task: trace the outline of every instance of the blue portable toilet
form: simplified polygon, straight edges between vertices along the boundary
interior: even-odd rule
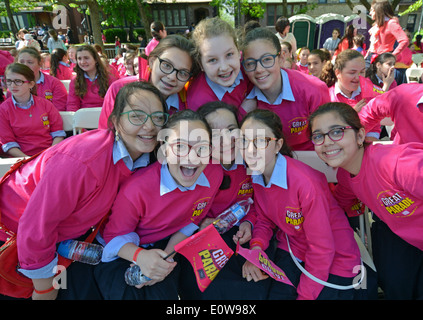
[[[343,36],[345,28],[344,16],[339,14],[329,13],[320,16],[316,18],[316,37],[315,41],[317,49],[323,48],[323,45],[327,38],[332,37],[332,32],[334,28],[338,28],[340,31],[340,38]]]
[[[297,48],[306,47],[310,48],[310,50],[314,48],[315,40],[316,20],[310,16],[305,14],[301,14],[290,17],[289,20],[291,27],[291,31],[294,35],[296,39],[297,43]]]
[[[358,24],[358,26],[355,25],[358,34],[362,34],[365,38],[365,42],[366,48],[365,46],[366,51],[369,47],[370,43],[370,35],[368,32],[372,25],[368,25],[367,21],[361,21],[360,15],[354,14],[353,15],[347,16],[344,19],[345,24],[345,28],[349,25],[353,24]]]

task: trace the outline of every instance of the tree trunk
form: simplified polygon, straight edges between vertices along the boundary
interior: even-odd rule
[[[10,24],[14,37],[17,37],[18,29],[16,25],[13,17],[13,13],[10,6],[10,0],[3,0],[5,1],[5,5],[7,13],[7,17],[9,18],[10,22]]]
[[[96,0],[90,0],[87,2],[89,9],[90,15],[92,28],[94,43],[100,45],[104,50],[101,34],[102,30],[101,29],[101,25],[100,16],[99,11],[100,13],[100,8]]]
[[[143,24],[146,35],[146,41],[151,38],[150,24],[152,23],[151,14],[151,9],[148,4],[145,4],[143,0],[136,0],[139,10],[141,18],[141,20]]]

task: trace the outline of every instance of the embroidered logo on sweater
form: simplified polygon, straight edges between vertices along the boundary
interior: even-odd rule
[[[51,102],[53,99],[53,95],[52,91],[48,90],[46,90],[44,94],[45,94],[45,99],[46,99]]]
[[[399,216],[410,216],[416,211],[417,207],[413,206],[415,202],[404,194],[396,193],[392,194],[394,192],[389,190],[379,193],[378,198],[381,202],[381,206],[385,208],[391,215],[398,214],[402,214]]]
[[[249,195],[251,195],[253,192],[253,188],[251,178],[248,178],[246,179],[240,183],[240,187],[238,192],[238,196]]]
[[[306,118],[302,117],[297,117],[289,121],[290,134],[291,133],[293,135],[299,135],[306,131],[308,126],[308,121]]]
[[[193,212],[192,217],[193,219],[201,215],[208,204],[210,199],[210,197],[205,197],[207,198],[203,198],[195,202],[193,206]]]
[[[301,209],[299,208],[286,207],[286,213],[285,220],[287,224],[289,224],[293,225],[296,230],[300,230],[302,228],[302,224],[304,221],[304,217],[303,217]]]

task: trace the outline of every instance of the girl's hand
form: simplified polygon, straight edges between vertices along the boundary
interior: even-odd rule
[[[201,223],[199,227],[199,231],[200,231],[210,225],[215,219],[213,218],[205,218]]]
[[[242,245],[249,241],[251,238],[251,224],[247,221],[245,221],[240,224],[238,232],[233,236],[233,240],[236,244],[239,240],[240,245]]]
[[[356,111],[358,114],[361,110],[367,103],[366,99],[363,99],[361,100],[353,107]]]
[[[243,266],[242,269],[242,274],[244,278],[248,281],[255,280],[253,281],[257,282],[261,280],[267,279],[269,276],[266,274],[260,269],[250,262],[246,261]],[[256,246],[251,249],[253,250],[262,249],[258,246]]]
[[[383,89],[385,92],[388,91],[391,85],[395,79],[395,68],[394,66],[389,69],[388,74],[386,77],[382,73]]]
[[[165,278],[172,272],[177,263],[169,259],[170,261],[162,259],[168,255],[165,251],[158,249],[150,249],[152,250],[143,249],[138,255],[136,263],[140,266],[143,274],[154,281],[154,283],[149,282],[146,284],[151,285],[162,280]]]

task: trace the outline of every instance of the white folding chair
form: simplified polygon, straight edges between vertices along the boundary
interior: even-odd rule
[[[293,154],[294,158],[308,165],[318,171],[324,173],[327,179],[328,183],[336,183],[337,181],[336,174],[338,170],[327,165],[320,159],[315,151],[294,151]],[[368,208],[366,207],[365,213],[359,216],[359,233],[360,233],[359,237],[363,245],[366,246],[366,234],[367,236],[367,246],[368,254],[372,255],[371,248],[370,222]],[[362,252],[362,256],[366,254],[365,252]],[[360,250],[362,251],[362,246],[360,246]]]
[[[418,83],[423,73],[423,68],[408,68],[407,70],[406,68],[406,73],[407,83]]]
[[[71,80],[60,80],[64,85],[68,93],[69,93],[69,88]]]
[[[412,61],[417,65],[415,66],[420,67],[422,62],[423,62],[423,54],[421,53],[417,53],[419,54],[413,54],[412,57]]]
[[[63,130],[66,131],[73,131],[73,127],[74,119],[75,112],[71,111],[61,111],[59,112],[62,118],[63,122]]]
[[[101,106],[96,108],[83,108],[76,111],[74,115],[73,128],[73,135],[80,134],[82,131],[82,129],[94,129],[98,128],[98,124],[101,110]]]

